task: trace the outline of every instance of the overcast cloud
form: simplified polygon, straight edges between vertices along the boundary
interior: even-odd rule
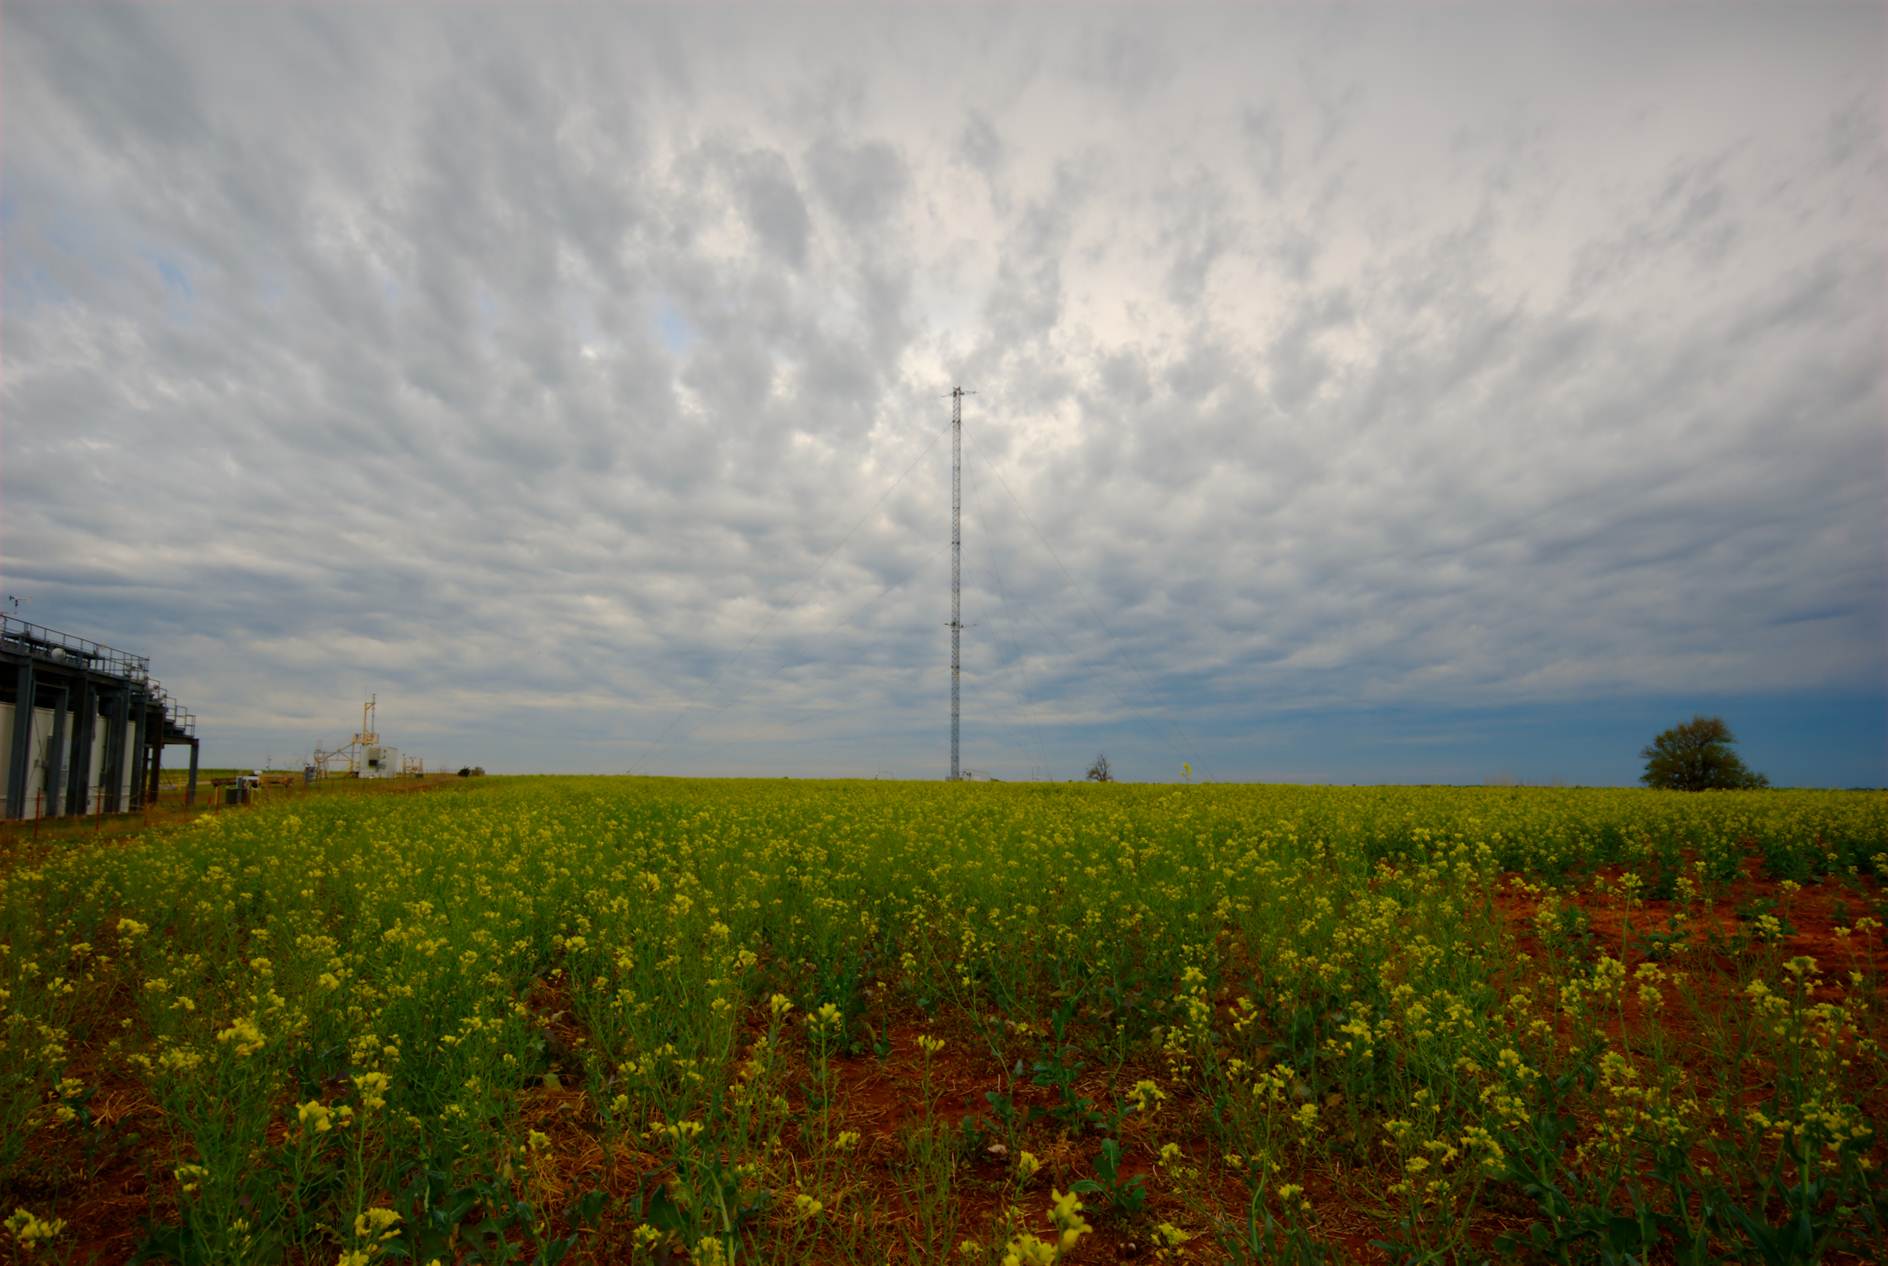
[[[1132,777],[1173,777],[1185,758],[1214,778],[1631,780],[1637,744],[1694,708],[1726,710],[1757,765],[1788,781],[1882,782],[1888,669],[1884,16],[1879,5],[1159,8],[375,6],[7,4],[0,16],[0,571],[31,619],[135,649],[200,717],[210,763],[291,758],[347,732],[374,691],[386,739],[433,760],[509,769],[941,775],[947,762],[950,386],[977,390],[966,410],[964,764],[1008,776],[1075,776],[1101,747]]]

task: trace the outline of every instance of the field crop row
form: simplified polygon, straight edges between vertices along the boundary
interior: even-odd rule
[[[346,789],[158,831],[126,846],[50,845],[0,861],[0,1203],[14,1212],[0,1241],[51,1260],[545,1262],[1539,1261],[1799,1261],[1865,1257],[1888,1237],[1880,1186],[1888,797],[1872,793],[1355,789],[504,779],[392,798]]]

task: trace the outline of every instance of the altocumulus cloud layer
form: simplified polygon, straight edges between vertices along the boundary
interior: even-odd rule
[[[966,435],[966,765],[1069,777],[1104,745],[1137,776],[1171,776],[1188,756],[1214,777],[1480,778],[1496,770],[1629,781],[1644,714],[1727,699],[1834,709],[1873,746],[1829,778],[1880,781],[1885,625],[1883,13],[1875,6],[1198,10],[614,9],[416,6],[206,7],[9,2],[0,29],[4,577],[32,618],[136,648],[202,717],[212,762],[341,738],[370,690],[389,739],[438,759],[516,768],[936,775],[945,761],[949,386],[973,387]],[[1631,712],[1627,750],[1537,760],[1496,750],[1515,718],[1600,717]]]

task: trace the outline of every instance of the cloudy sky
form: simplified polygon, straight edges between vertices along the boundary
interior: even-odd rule
[[[0,569],[26,618],[134,649],[199,717],[209,764],[292,759],[345,736],[374,691],[386,739],[433,762],[517,769],[939,777],[948,768],[950,387],[964,384],[964,765],[1006,777],[1077,777],[1099,750],[1127,777],[1240,779],[1632,782],[1643,742],[1696,710],[1724,714],[1752,764],[1786,783],[1888,781],[1888,439],[1884,10],[1879,5],[1047,7],[122,6],[5,0],[0,27]]]

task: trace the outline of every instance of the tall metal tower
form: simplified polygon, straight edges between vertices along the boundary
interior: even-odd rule
[[[960,780],[959,745],[960,713],[961,586],[961,508],[962,398],[971,393],[960,386],[953,389],[953,449],[951,523],[952,569],[951,582],[951,705],[950,728],[950,780]]]

